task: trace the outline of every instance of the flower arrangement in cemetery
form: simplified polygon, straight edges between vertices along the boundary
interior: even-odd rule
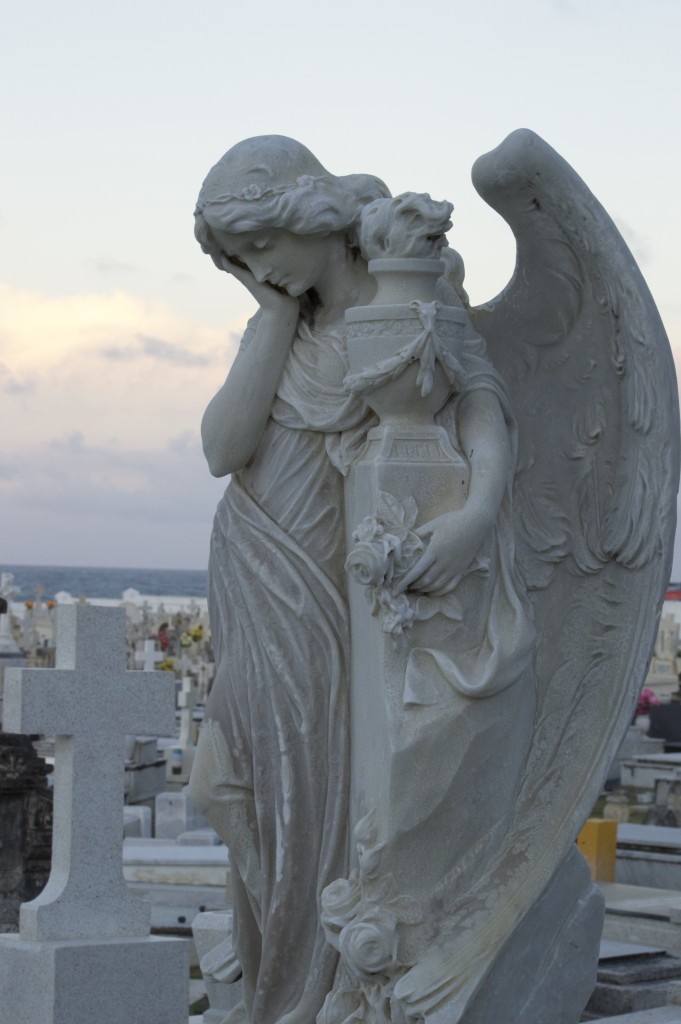
[[[660,697],[651,689],[647,687],[642,690],[639,697],[635,713],[635,717],[648,714],[652,706],[657,706],[661,704]]]

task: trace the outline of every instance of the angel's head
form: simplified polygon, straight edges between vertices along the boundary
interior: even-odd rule
[[[368,175],[333,176],[305,146],[287,137],[271,135],[244,140],[230,149],[210,171],[201,188],[195,212],[195,234],[204,252],[210,255],[218,268],[223,269],[222,254],[230,255],[226,241],[236,253],[248,244],[256,264],[258,251],[275,247],[283,252],[283,259],[300,259],[306,254],[313,260],[312,251],[319,240],[341,234],[349,249],[357,246],[357,231],[363,207],[377,198],[390,195],[381,179]],[[279,265],[273,271],[275,277],[283,274],[286,268]]]

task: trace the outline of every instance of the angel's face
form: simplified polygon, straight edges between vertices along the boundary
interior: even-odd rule
[[[283,229],[273,228],[250,232],[234,233],[213,230],[213,234],[224,252],[230,258],[236,258],[248,268],[259,283],[267,282],[285,290],[290,296],[299,297],[319,282],[327,269],[332,251],[331,236],[311,235],[297,235]]]

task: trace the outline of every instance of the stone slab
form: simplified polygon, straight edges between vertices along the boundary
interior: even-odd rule
[[[213,828],[208,827],[193,830],[182,833],[178,836],[176,842],[180,845],[194,846],[199,845],[216,846],[223,845],[221,840]]]
[[[206,911],[223,911],[231,909],[231,902],[227,897],[226,886],[171,885],[140,883],[130,883],[129,887],[133,893],[151,905],[151,928],[183,935],[191,926],[197,915]]]
[[[632,885],[639,885],[669,890],[674,888],[681,892],[681,852],[625,849],[618,851],[616,866],[616,881]]]
[[[678,850],[681,854],[681,828],[674,828],[650,825],[639,825],[624,823],[618,826],[618,847],[670,850]]]
[[[616,883],[608,883],[600,886],[606,902],[606,912],[603,936],[610,940],[624,940],[659,948],[681,956],[681,925],[670,920],[674,908],[681,906],[681,895],[680,891]]]
[[[197,812],[185,788],[178,792],[159,792],[155,799],[155,820],[156,826],[155,833],[157,838],[176,839],[179,834],[195,829],[207,827],[208,823],[204,817]]]
[[[677,907],[681,908],[681,892],[674,889],[665,890],[653,887],[635,886],[617,883],[600,883],[600,888],[604,896],[606,907],[606,912],[627,915],[657,917],[661,919],[668,919],[672,908]]]
[[[632,956],[628,955],[599,964],[598,975],[598,981],[609,984],[624,985],[630,985],[677,978],[681,977],[681,959],[663,953],[656,953]]]
[[[49,942],[29,941],[13,936],[0,936],[0,1024],[147,1024],[187,1024],[189,959],[188,943],[182,939],[151,937],[136,940],[126,939]]]
[[[647,958],[652,956],[661,955],[666,952],[664,948],[640,944],[604,939],[600,943],[599,961],[599,965],[611,960],[618,960],[626,957],[630,959],[639,958]]]
[[[598,983],[586,1008],[589,1013],[599,1013],[607,1017],[617,1014],[625,1014],[681,1002],[681,981],[673,980],[662,980],[645,984],[618,984]]]
[[[681,1007],[666,1006],[631,1014],[612,1016],[605,1018],[597,1018],[608,1022],[606,1024],[681,1024]]]

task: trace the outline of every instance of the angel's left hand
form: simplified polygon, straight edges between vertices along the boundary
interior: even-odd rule
[[[465,508],[446,513],[430,521],[415,531],[420,538],[428,543],[425,550],[416,563],[396,585],[393,592],[397,594],[407,589],[424,592],[436,596],[442,596],[452,591],[471,564],[491,526],[485,518],[472,516]]]

